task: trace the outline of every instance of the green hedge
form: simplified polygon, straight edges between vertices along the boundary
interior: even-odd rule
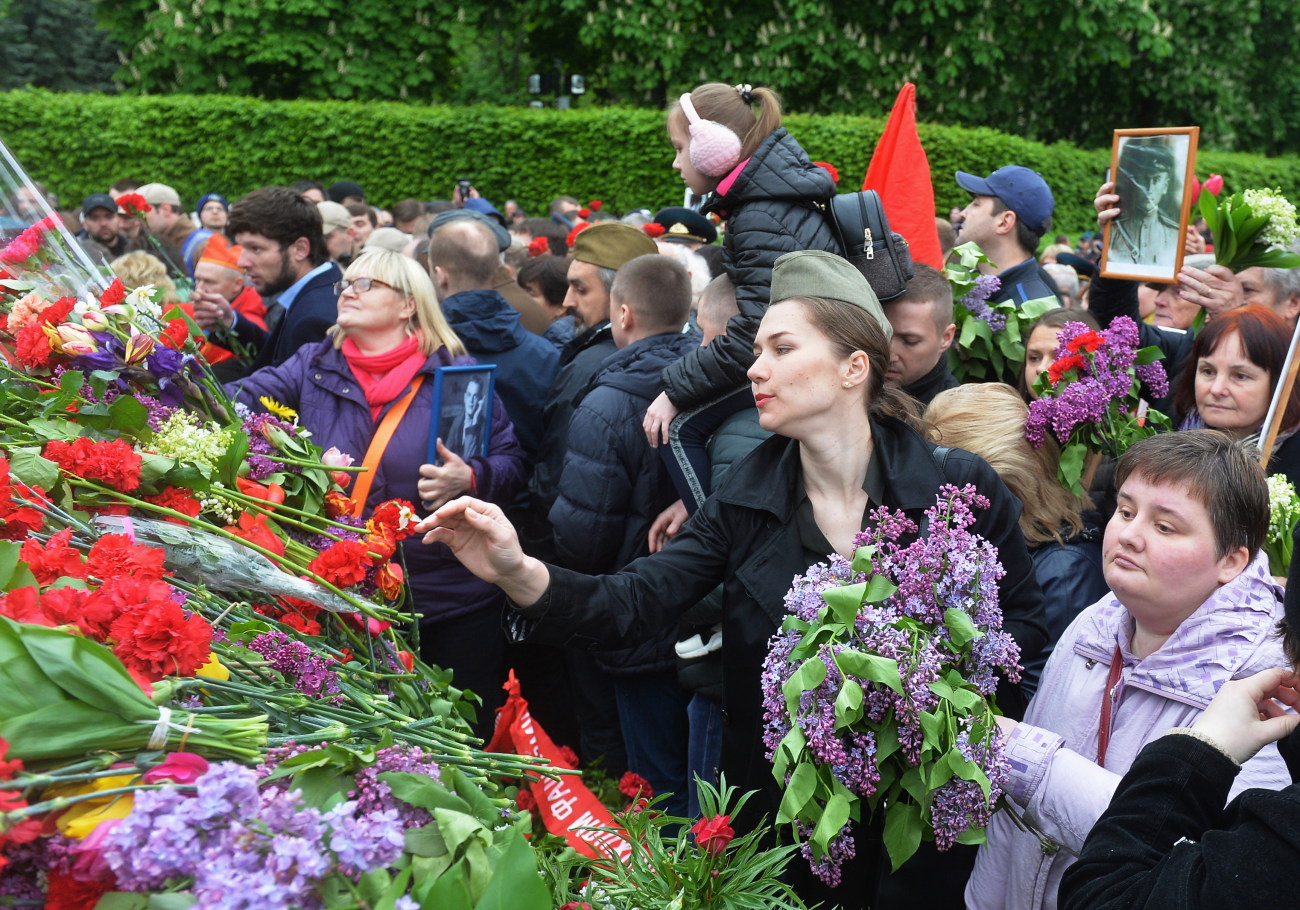
[[[613,211],[676,204],[682,199],[682,185],[673,170],[660,111],[600,108],[566,111],[487,107],[419,107],[389,103],[266,101],[226,96],[111,96],[18,91],[0,94],[0,134],[34,178],[43,182],[69,204],[124,177],[174,184],[187,204],[213,190],[234,198],[258,186],[312,177],[327,183],[345,177],[361,181],[373,201],[384,203],[406,197],[446,199],[457,176],[466,175],[499,206],[508,196],[536,214],[556,195],[603,199]],[[922,124],[921,134],[935,178],[936,206],[941,214],[969,199],[951,180],[955,169],[984,173],[1011,162],[1041,170],[1056,194],[1058,229],[1071,233],[1087,229],[1091,220],[1091,199],[1109,161],[1108,149],[1087,150],[1061,143],[1046,145],[995,131]],[[786,124],[815,160],[831,161],[841,171],[843,192],[857,188],[884,123],[876,117],[793,115]],[[1269,158],[1241,153],[1201,152],[1198,173],[1223,172],[1232,188],[1276,185],[1293,198],[1300,194],[1300,157]]]

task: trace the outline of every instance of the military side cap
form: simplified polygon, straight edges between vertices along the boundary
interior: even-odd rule
[[[835,300],[860,307],[875,319],[882,329],[887,340],[892,338],[893,331],[876,294],[860,270],[841,257],[822,250],[807,250],[787,253],[777,259],[772,273],[770,299],[773,304],[794,297],[814,297]]]
[[[654,241],[639,229],[619,222],[601,222],[590,226],[579,232],[573,242],[573,257],[575,261],[585,262],[600,268],[617,269],[638,256],[657,253],[658,249]]]

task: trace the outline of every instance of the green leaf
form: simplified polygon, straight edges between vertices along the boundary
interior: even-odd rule
[[[941,743],[944,737],[946,724],[943,718],[929,711],[925,711],[920,714],[920,722],[923,733],[923,749],[935,747]]]
[[[868,587],[866,582],[852,585],[830,588],[822,593],[822,598],[830,608],[833,615],[838,621],[847,625],[854,623],[864,595]]]
[[[820,685],[825,679],[827,671],[825,665],[819,657],[814,656],[807,659],[783,685],[783,691],[789,710],[793,713],[801,695],[805,691],[813,689]]]
[[[845,650],[836,655],[835,660],[837,665],[843,673],[883,684],[899,694],[904,693],[896,660],[855,650]]]
[[[1080,496],[1085,495],[1081,482],[1084,464],[1087,453],[1086,447],[1080,444],[1070,444],[1062,447],[1060,461],[1058,467],[1058,477],[1063,486]]]
[[[16,447],[10,450],[9,460],[11,473],[30,486],[38,486],[48,492],[53,489],[59,480],[60,474],[58,465],[42,456],[40,447]]]
[[[520,833],[512,832],[502,851],[497,855],[492,864],[492,877],[475,906],[475,910],[552,910],[554,905],[549,891],[538,874],[536,856]]]
[[[467,813],[446,809],[433,809],[432,814],[449,849],[453,854],[469,848],[470,844],[476,841],[486,848],[492,844],[492,832],[477,819]]]
[[[102,896],[95,905],[95,910],[147,910],[149,903],[149,895],[123,892],[108,892]]]
[[[148,425],[149,412],[140,402],[130,397],[123,396],[114,400],[109,406],[109,413],[112,427],[124,433],[134,436],[140,434]]]
[[[913,855],[919,847],[922,833],[922,825],[919,805],[902,801],[892,803],[887,810],[883,836],[884,843],[891,861],[892,871],[897,871],[905,861]]]
[[[954,607],[950,607],[945,610],[944,617],[944,623],[950,631],[952,643],[959,648],[984,635],[978,630],[970,616],[964,611]]]
[[[445,840],[440,831],[438,824],[432,823],[418,828],[408,829],[405,834],[405,850],[416,856],[431,857],[446,856],[449,852]]]
[[[1164,354],[1159,347],[1153,345],[1139,349],[1135,354],[1135,364],[1147,364],[1164,359]]]
[[[17,541],[0,541],[0,590],[7,591],[11,590],[9,583],[14,574],[19,562],[22,544]]]
[[[777,816],[777,824],[787,824],[796,820],[811,800],[816,789],[817,779],[816,767],[809,762],[803,762],[797,765],[783,794]]]
[[[823,855],[828,851],[829,841],[838,835],[849,819],[850,811],[849,800],[837,792],[828,799],[812,835],[811,840],[815,848],[819,851],[819,855]]]
[[[387,783],[396,798],[413,806],[430,811],[437,809],[448,809],[466,813],[471,811],[467,802],[449,791],[432,778],[425,775],[405,772],[385,772],[378,775],[377,779]]]
[[[868,589],[863,599],[863,603],[879,603],[886,600],[897,592],[898,588],[886,575],[873,575],[868,584]]]
[[[172,892],[174,893],[153,894],[148,896],[147,910],[186,910],[197,905],[196,899],[192,894],[184,892]]]
[[[846,679],[837,696],[835,706],[836,730],[856,724],[862,718],[863,691],[860,685],[852,679]]]

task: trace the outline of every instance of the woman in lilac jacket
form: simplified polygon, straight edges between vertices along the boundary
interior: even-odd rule
[[[1104,535],[1103,567],[1110,594],[1078,616],[1056,646],[1022,724],[1001,718],[1011,773],[1006,792],[1014,810],[1043,837],[1022,831],[1004,811],[995,816],[966,892],[968,908],[1055,908],[1060,881],[1140,749],[1173,727],[1190,727],[1225,682],[1287,664],[1275,629],[1282,616],[1281,595],[1260,552],[1269,520],[1267,490],[1260,466],[1222,433],[1202,430],[1154,437],[1135,444],[1117,466],[1118,508]],[[1292,780],[1275,746],[1269,746],[1244,765],[1231,793],[1253,787],[1280,790]]]
[[[244,403],[257,410],[263,395],[297,411],[300,424],[312,432],[314,443],[326,448],[334,446],[361,463],[384,414],[406,394],[418,376],[425,378],[385,449],[367,499],[365,512],[394,497],[433,509],[466,491],[495,502],[509,502],[524,483],[524,458],[501,400],[493,398],[488,454],[463,460],[442,448],[441,466],[426,464],[436,369],[442,366],[474,364],[439,309],[431,278],[413,259],[388,251],[371,251],[355,259],[336,288],[339,292],[337,323],[324,342],[303,347],[281,366],[262,369],[228,388]],[[411,537],[402,546],[415,607],[421,614],[421,654],[426,661],[455,671],[454,683],[484,698],[479,725],[490,724],[492,702],[500,695],[502,639],[499,620],[503,599],[499,589],[472,576],[443,545],[428,547]]]

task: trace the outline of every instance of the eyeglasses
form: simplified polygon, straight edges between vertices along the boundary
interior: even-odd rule
[[[363,293],[376,286],[398,290],[394,285],[375,279],[367,277],[352,279],[344,279],[334,282],[333,287],[336,293],[341,295],[345,291],[352,287],[358,293]]]

